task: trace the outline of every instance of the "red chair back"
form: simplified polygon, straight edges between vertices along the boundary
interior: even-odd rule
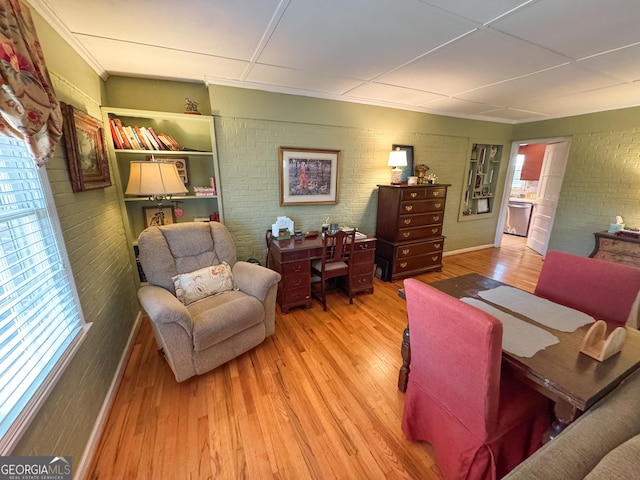
[[[640,268],[595,258],[584,257],[557,251],[549,251],[545,257],[540,275],[535,290],[536,295],[588,314],[596,318],[618,325],[625,325],[640,292]],[[636,320],[630,324],[637,328]]]
[[[494,317],[430,286],[414,279],[406,279],[404,283],[406,295],[410,334],[412,349],[411,371],[409,383],[416,382],[428,391],[477,437],[483,438],[495,428],[498,411],[500,392],[500,373],[502,350],[502,324]]]

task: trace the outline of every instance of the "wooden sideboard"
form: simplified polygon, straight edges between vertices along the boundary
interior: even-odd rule
[[[376,236],[377,240],[376,255],[388,264],[388,273],[383,279],[392,281],[433,270],[442,270],[442,257],[445,238],[442,234],[444,215],[448,185],[442,184],[412,185],[378,185],[378,202]]]
[[[595,239],[595,248],[589,257],[599,258],[614,262],[628,264],[633,266],[640,267],[640,238],[634,238],[633,236],[614,234],[603,231],[594,233]]]
[[[280,240],[274,239],[269,249],[269,268],[278,272],[282,277],[278,286],[277,301],[283,313],[288,313],[290,308],[298,306],[312,307],[311,290],[311,273],[310,265],[311,261],[322,257],[323,239],[319,236],[312,239],[300,239]],[[375,237],[356,240],[350,263],[353,262],[351,274],[348,280],[354,293],[373,293],[373,276],[376,242]]]

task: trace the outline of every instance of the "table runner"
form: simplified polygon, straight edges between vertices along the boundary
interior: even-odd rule
[[[492,289],[478,292],[480,298],[525,316],[530,319],[545,326],[564,332],[573,332],[582,326],[595,322],[594,318],[584,313],[550,301],[519,289],[508,286],[500,286]]]
[[[472,298],[465,297],[460,300],[482,310],[495,317],[503,323],[503,332],[502,349],[512,354],[528,358],[532,357],[539,351],[544,349],[549,346],[559,343],[559,339],[554,335],[541,328],[519,319],[510,314],[496,308],[481,300]]]

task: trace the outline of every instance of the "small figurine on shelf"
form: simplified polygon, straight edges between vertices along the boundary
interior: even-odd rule
[[[200,115],[200,113],[198,110],[198,104],[197,102],[192,100],[187,97],[185,97],[185,107],[184,105],[185,110],[184,114],[191,114]]]
[[[415,169],[418,178],[417,181],[418,184],[425,184],[427,183],[425,175],[429,168],[426,164],[418,164],[420,165],[416,165]]]

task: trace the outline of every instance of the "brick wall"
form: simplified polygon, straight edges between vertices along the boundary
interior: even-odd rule
[[[573,136],[568,162],[564,178],[549,248],[585,255],[589,254],[594,246],[593,232],[607,230],[610,224],[615,222],[615,215],[621,215],[628,226],[640,226],[640,156],[639,127],[625,130],[582,133]]]
[[[366,234],[375,235],[378,184],[389,184],[391,173],[387,162],[392,143],[413,145],[415,163],[426,163],[430,168],[429,172],[438,175],[440,183],[452,183],[445,219],[444,233],[460,240],[461,245],[466,241],[477,242],[479,222],[457,223],[461,184],[469,138],[463,137],[373,129],[217,116],[215,122],[217,145],[220,162],[221,188],[224,200],[225,223],[234,237],[238,250],[238,259],[256,258],[264,264],[266,249],[264,239],[265,232],[278,216],[289,216],[295,223],[295,229],[304,231],[321,229],[321,218],[326,215],[343,226],[356,226]],[[280,207],[278,152],[280,146],[341,150],[338,181],[339,189],[339,201],[338,205]],[[487,238],[492,242],[496,223],[488,228]]]

